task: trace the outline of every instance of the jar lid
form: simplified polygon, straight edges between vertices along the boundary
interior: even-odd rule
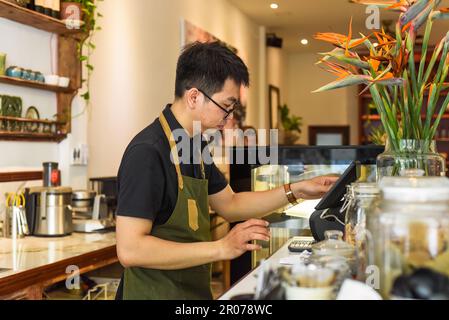
[[[354,255],[355,249],[354,247],[343,240],[343,232],[336,230],[325,231],[325,236],[326,240],[320,242],[312,245],[312,250],[314,254],[321,256],[341,256],[346,258],[350,258]]]
[[[381,191],[383,199],[401,202],[415,202],[438,201],[449,201],[449,178],[445,177],[384,177],[380,182],[379,187]]]

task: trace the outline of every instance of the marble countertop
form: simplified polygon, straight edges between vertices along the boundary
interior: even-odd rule
[[[0,238],[0,279],[4,278],[47,265],[95,251],[110,247],[115,246],[116,242],[115,232],[108,233],[98,233],[88,234],[74,233],[68,237],[48,238],[26,237],[22,239],[12,239]]]

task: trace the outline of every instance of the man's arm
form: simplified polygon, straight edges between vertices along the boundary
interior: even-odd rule
[[[253,219],[238,225],[231,230],[226,237],[214,242],[179,243],[165,240],[150,235],[153,224],[150,220],[121,216],[117,216],[117,226],[116,230],[117,246],[117,252],[119,260],[124,267],[140,267],[152,269],[169,270],[175,270],[188,268],[218,261],[233,259],[248,251],[259,250],[260,246],[248,243],[253,240],[269,241],[268,223],[264,221]]]
[[[253,218],[261,218],[288,204],[288,201],[283,187],[268,191],[252,192],[234,193],[229,185],[223,190],[216,194],[209,196],[209,201],[212,209],[228,221],[231,222],[241,221]],[[297,199],[319,199],[325,194],[338,179],[338,177],[332,176],[324,176],[298,182],[292,185],[292,190]]]

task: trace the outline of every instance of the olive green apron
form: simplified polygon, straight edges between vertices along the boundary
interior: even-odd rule
[[[181,243],[187,243],[211,241],[208,199],[208,182],[205,178],[204,164],[201,159],[202,180],[182,175],[180,170],[179,159],[174,138],[165,116],[163,114],[158,118],[170,144],[172,158],[175,164],[178,180],[178,194],[175,208],[168,221],[164,224],[152,227],[151,235],[165,240]],[[210,285],[211,279],[211,264],[179,270],[160,270],[135,267],[125,269],[124,278],[124,288],[123,299],[128,300],[211,300],[212,296]],[[148,255],[153,254],[148,251]]]

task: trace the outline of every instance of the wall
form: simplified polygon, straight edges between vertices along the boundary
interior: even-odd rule
[[[77,189],[87,188],[88,177],[115,176],[124,150],[132,137],[154,120],[166,104],[172,102],[173,97],[176,62],[180,51],[181,40],[180,36],[181,18],[184,18],[237,48],[239,53],[250,69],[252,86],[248,93],[248,107],[247,124],[257,126],[265,122],[265,114],[257,109],[265,107],[265,65],[259,62],[264,60],[264,29],[258,26],[225,0],[169,0],[126,0],[108,0],[100,4],[100,11],[105,17],[100,21],[104,30],[96,34],[95,41],[97,48],[92,59],[96,69],[92,78],[92,102],[86,111],[83,99],[76,97],[72,106],[72,132],[67,139],[60,143],[37,143],[0,141],[0,171],[41,170],[43,161],[58,161],[62,172],[62,183]],[[51,54],[55,52],[56,46],[52,34],[0,18],[0,51],[8,54],[7,65],[17,65],[50,74],[54,71],[56,63]],[[0,84],[0,94],[23,96],[24,110],[32,105],[38,107],[42,118],[51,118],[56,112],[56,98],[55,93]],[[71,166],[70,159],[73,147],[89,143],[90,168]],[[0,187],[0,205],[4,201],[3,194],[8,191],[14,191],[21,183],[2,183]],[[40,181],[26,184],[39,185]]]
[[[53,143],[17,142],[0,141],[0,171],[5,172],[42,170],[42,162],[51,161],[59,162],[62,173],[62,183],[77,188],[83,188],[87,186],[87,167],[71,167],[70,162],[71,149],[76,145],[87,142],[86,113],[73,119],[73,131],[68,138],[59,144]],[[0,52],[7,53],[7,66],[14,65],[39,71],[45,74],[50,74],[56,72],[56,38],[49,33],[4,19],[0,19]],[[52,119],[56,112],[56,93],[4,84],[0,84],[0,94],[22,97],[23,103],[22,115],[24,116],[28,107],[32,105],[38,108],[41,119]],[[4,200],[4,193],[10,191],[15,191],[21,183],[0,183],[0,207]],[[72,107],[72,114],[77,116],[84,107],[81,100],[76,98]],[[29,182],[28,186],[41,185],[41,182]]]
[[[271,47],[266,47],[267,55],[266,61],[267,74],[267,78],[268,84],[273,85],[279,88],[283,97],[287,98],[288,92],[286,82],[286,75],[288,68],[287,64],[288,62],[288,55],[283,49]],[[281,104],[283,99],[282,98]]]
[[[95,38],[97,49],[93,57],[95,68],[92,83],[92,107],[90,111],[88,132],[90,151],[89,176],[115,176],[126,146],[134,136],[156,118],[166,104],[173,101],[176,62],[180,52],[180,23],[183,18],[204,29],[238,49],[240,55],[248,65],[251,74],[252,88],[248,93],[248,110],[247,125],[259,126],[265,120],[259,111],[266,106],[258,87],[262,86],[260,60],[263,56],[260,51],[261,30],[258,26],[225,0],[169,0],[154,0],[150,1],[132,0],[109,0],[100,4],[100,10],[104,16],[101,23],[104,27]]]
[[[286,76],[287,98],[286,100],[293,114],[303,117],[303,133],[299,142],[303,144],[308,144],[308,126],[315,125],[351,125],[351,144],[358,144],[358,127],[357,123],[358,113],[358,107],[357,88],[354,87],[319,93],[310,93],[327,83],[335,80],[334,76],[326,72],[314,64],[320,59],[318,55],[311,53],[305,53],[303,54],[288,54],[288,66]]]

